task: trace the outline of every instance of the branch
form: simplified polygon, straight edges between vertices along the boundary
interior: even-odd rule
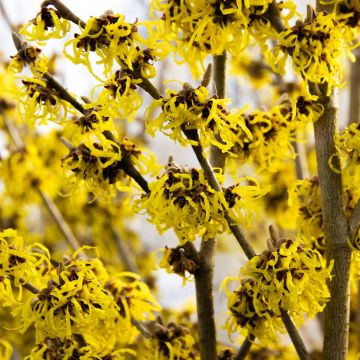
[[[80,246],[78,241],[60,212],[53,200],[46,195],[40,188],[38,183],[34,181],[34,186],[41,197],[45,205],[49,211],[59,228],[63,234],[66,240],[73,250],[77,250]],[[10,137],[14,143],[17,150],[24,149],[25,145],[21,138],[17,129],[15,125],[9,120],[4,112],[0,108],[1,115],[2,115],[6,130],[7,130]]]
[[[134,273],[138,273],[139,271],[138,267],[135,261],[134,256],[129,247],[120,236],[120,235],[117,230],[115,230],[112,226],[111,228],[111,232],[116,244],[118,254],[120,259],[124,265],[125,269],[129,271]]]
[[[183,131],[187,138],[191,140],[196,141],[198,145],[192,147],[210,185],[215,191],[222,191],[222,189],[211,166],[205,157],[204,153],[198,134],[197,130],[187,130],[183,127]],[[305,357],[301,357],[302,360],[309,359],[309,356],[300,336],[297,331],[295,325],[294,325],[290,316],[285,310],[282,310],[282,318],[287,330],[293,333],[289,333],[298,354]],[[247,241],[239,226],[232,224],[232,220],[226,212],[225,214],[225,218],[233,234],[249,260],[256,255],[251,245]]]
[[[204,155],[204,151],[200,142],[199,136],[197,130],[187,130],[183,127],[183,132],[187,138],[193,141],[196,141],[198,145],[193,145],[192,147],[201,167],[202,168],[211,188],[218,192],[222,192],[223,191],[210,164]],[[245,254],[249,259],[255,256],[255,252],[252,247],[247,241],[241,229],[237,225],[233,225],[233,221],[232,221],[227,213],[225,213],[225,218],[228,223],[229,227]]]
[[[330,359],[337,359],[342,360],[347,359],[349,327],[350,298],[349,285],[351,250],[347,244],[349,236],[347,220],[345,216],[341,174],[333,171],[328,165],[329,158],[334,157],[333,166],[340,169],[340,162],[338,158],[333,156],[337,151],[334,140],[334,136],[337,130],[338,112],[334,92],[328,97],[323,95],[318,99],[324,110],[323,115],[314,123],[315,143],[320,189],[321,204],[326,244],[326,257],[328,262],[334,260],[333,277],[329,285],[331,298],[325,309],[324,340],[323,355],[325,360]]]
[[[235,357],[235,360],[244,360],[248,354],[252,346],[255,339],[255,337],[253,334],[249,334],[244,341]]]
[[[56,224],[63,234],[66,240],[73,250],[76,250],[80,248],[80,245],[74,234],[70,228],[68,224],[55,204],[51,198],[37,187],[37,190],[45,205],[52,217]]]
[[[351,123],[360,121],[360,52],[358,48],[354,52],[355,58],[355,62],[352,62],[350,66],[350,92],[349,101],[350,99],[349,106],[349,115],[347,125],[349,126]]]
[[[86,116],[86,111],[82,105],[59,83],[48,73],[44,73],[42,76],[46,81],[48,87],[53,89],[57,91],[57,96],[70,104],[81,113]],[[17,51],[23,50],[28,44],[24,41],[23,41],[19,34],[15,32],[12,32],[12,38]]]
[[[216,238],[212,238],[207,240],[202,239],[199,254],[200,261],[198,270],[195,274],[196,297],[197,303],[198,325],[199,330],[200,354],[202,360],[217,360],[216,341],[216,330],[214,309],[213,285],[216,245]],[[222,98],[225,96],[226,78],[225,66],[226,60],[226,53],[219,56],[214,56],[214,78],[217,97]],[[225,164],[225,157],[223,153],[216,148],[211,147],[211,164],[216,167],[224,170]],[[210,165],[208,164],[207,170],[210,170],[207,175],[213,180],[213,185],[219,189],[218,191],[222,191],[219,185]],[[203,78],[204,85],[210,77],[211,69],[209,66]]]
[[[42,6],[53,5],[59,12],[63,18],[68,20],[81,27],[84,28],[86,27],[86,23],[73,13],[72,13],[70,9],[64,5],[61,1],[57,0],[47,0],[42,3]]]
[[[226,76],[225,78],[226,66],[226,51],[222,55],[214,56],[214,85],[216,94],[218,98],[225,98],[226,80],[225,82]],[[223,170],[225,166],[226,155],[217,147],[211,145],[210,152],[210,161],[211,165],[215,168],[219,168]],[[215,135],[216,140],[221,142],[220,135]]]
[[[22,286],[29,291],[34,294],[39,294],[40,292],[41,291],[32,284],[26,281],[25,279],[21,278],[20,277],[19,281]],[[11,280],[14,280],[14,278],[11,274],[10,276]]]
[[[7,12],[5,8],[2,0],[0,0],[0,12],[2,15],[7,25],[10,29],[11,31],[13,28],[13,26]]]
[[[48,86],[53,89],[54,89],[58,92],[57,95],[58,96],[65,101],[69,103],[76,109],[85,116],[87,113],[83,106],[58,82],[48,73],[44,73],[43,76],[46,81]]]
[[[310,360],[311,358],[307,351],[303,342],[297,330],[295,325],[292,320],[287,311],[283,309],[281,309],[281,317],[283,322],[292,341],[295,347],[299,357],[302,360]]]

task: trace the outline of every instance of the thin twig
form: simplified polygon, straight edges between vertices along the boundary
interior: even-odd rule
[[[198,134],[197,130],[187,130],[183,128],[183,131],[187,138],[191,140],[196,141],[198,145],[193,145],[192,147],[200,165],[203,170],[211,188],[218,192],[222,192],[223,191],[210,164],[205,156]],[[255,256],[255,252],[252,247],[247,241],[242,231],[238,226],[233,224],[233,222],[226,212],[224,216],[228,223],[229,227],[245,254],[249,259]]]
[[[226,71],[226,51],[222,55],[214,56],[214,82],[215,92],[218,98],[225,98],[226,80],[226,76],[224,75]],[[222,169],[224,172],[226,156],[221,150],[221,149],[215,146],[210,146],[210,162],[212,167]],[[215,139],[220,142],[222,142],[221,138],[220,138],[219,134],[215,134]]]
[[[114,238],[120,260],[121,260],[126,270],[136,273],[138,273],[139,269],[135,261],[134,256],[129,247],[124,241],[121,237],[117,230],[112,227],[111,228],[112,237]]]
[[[13,26],[11,22],[9,17],[2,0],[0,0],[0,12],[2,15],[7,25],[10,29],[10,30],[13,29]]]
[[[86,27],[86,23],[77,16],[67,7],[60,1],[56,0],[47,0],[42,3],[42,6],[53,5],[59,12],[63,18],[68,20],[81,27],[84,28]]]
[[[87,113],[83,106],[59,83],[48,73],[44,73],[43,76],[46,81],[49,88],[55,89],[57,92],[57,96],[70,104],[81,113],[84,115],[88,114]]]
[[[78,250],[81,246],[64,218],[58,208],[50,197],[42,191],[37,187],[37,190],[42,200],[52,217],[55,222],[63,234],[66,240],[73,250]]]
[[[349,125],[354,122],[360,122],[360,52],[359,48],[355,50],[354,49],[355,61],[351,63],[350,68],[350,83],[349,106],[349,115],[347,124]]]
[[[296,153],[295,164],[296,176],[298,180],[302,180],[308,178],[309,176],[309,172],[307,164],[306,154],[304,146],[296,140],[292,143],[295,153]]]
[[[302,360],[310,360],[311,358],[299,334],[295,325],[287,311],[283,309],[281,309],[281,317],[283,322],[292,341],[292,342],[297,345],[295,347],[299,357]]]
[[[63,217],[56,205],[51,198],[50,198],[41,190],[36,182],[34,182],[34,185],[41,198],[55,221],[59,228],[62,232],[66,240],[73,250],[77,250],[80,246],[78,241]],[[5,112],[1,111],[1,115],[3,119],[5,126],[17,150],[24,149],[25,145],[21,138],[17,129],[15,125],[6,116]]]
[[[235,360],[244,360],[248,354],[252,346],[255,339],[255,337],[253,334],[249,334],[244,341],[238,351],[235,357]]]
[[[46,81],[48,86],[53,89],[57,91],[57,96],[70,104],[81,113],[86,116],[86,111],[82,105],[59,83],[48,73],[46,71],[42,76]],[[28,45],[20,36],[17,32],[12,32],[12,36],[14,44],[18,52]]]

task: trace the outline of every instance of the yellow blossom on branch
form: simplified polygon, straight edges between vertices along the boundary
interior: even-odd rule
[[[31,41],[35,41],[42,44],[42,42],[51,38],[63,38],[70,29],[70,22],[67,20],[62,18],[58,11],[50,7],[46,6],[42,6],[40,11],[35,18],[28,23],[20,30],[20,34],[22,34],[27,40]]]
[[[76,64],[82,64],[86,65],[90,73],[94,75],[89,57],[92,51],[101,59],[97,63],[103,65],[104,69],[104,74],[111,74],[114,62],[123,67],[132,71],[138,71],[141,76],[145,78],[150,78],[155,76],[156,72],[152,62],[166,56],[167,52],[163,44],[155,39],[146,40],[139,35],[137,22],[133,23],[126,23],[123,15],[110,12],[106,12],[101,17],[91,17],[80,34],[75,34],[75,38],[68,41],[65,45],[65,56]],[[68,46],[72,48],[72,54],[67,51]]]
[[[201,143],[205,147],[211,144],[226,152],[230,150],[237,140],[238,136],[235,132],[236,127],[241,132],[245,138],[251,139],[252,135],[246,126],[240,112],[236,113],[231,113],[225,108],[229,103],[229,99],[219,99],[215,96],[209,97],[209,91],[203,86],[194,89],[184,83],[184,88],[179,92],[168,90],[166,98],[162,98],[153,102],[148,109],[146,114],[147,122],[147,130],[153,137],[156,130],[160,130],[174,140],[179,142],[183,145],[197,145],[196,141],[190,140],[183,134],[183,130],[198,130]],[[162,110],[158,116],[154,114],[159,106]]]
[[[19,111],[20,115],[28,124],[32,125],[36,122],[43,124],[48,121],[52,121],[58,123],[63,121],[67,116],[69,109],[71,113],[71,107],[63,100],[58,96],[58,92],[47,85],[45,81],[37,76],[32,78],[24,78],[22,81],[23,85],[18,95],[19,103]]]
[[[225,216],[226,212],[234,224],[250,225],[254,210],[255,200],[265,194],[266,190],[260,188],[259,184],[253,179],[243,179],[244,185],[237,184],[224,189],[224,192],[217,192],[210,187],[202,170],[182,168],[171,162],[166,168],[165,174],[156,181],[149,184],[150,193],[143,196],[136,201],[136,207],[138,211],[143,210],[150,216],[149,221],[155,225],[160,233],[172,228],[179,237],[181,244],[202,236],[207,239],[219,234],[231,231]]]
[[[48,60],[44,54],[42,54],[41,49],[35,47],[29,46],[25,46],[14,56],[12,56],[12,59],[9,65],[8,70],[12,73],[18,73],[22,72],[24,67],[29,66],[31,71],[34,76],[43,74],[47,71],[48,65],[47,66]]]
[[[310,82],[318,85],[327,83],[327,95],[329,95],[333,87],[338,87],[342,85],[342,80],[344,52],[351,56],[348,43],[344,40],[344,26],[337,22],[334,13],[330,14],[318,13],[311,21],[299,22],[291,28],[280,32],[277,36],[279,43],[273,48],[273,53],[270,57],[271,66],[277,71],[284,75],[285,71],[285,66],[288,56],[291,56],[293,67],[297,74],[303,77],[308,87]]]

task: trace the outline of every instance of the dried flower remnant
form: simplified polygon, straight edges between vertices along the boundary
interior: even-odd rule
[[[164,324],[161,318],[151,324],[151,331],[153,335],[151,341],[149,355],[151,360],[188,360],[186,359],[195,360],[200,360],[199,355],[194,350],[195,341],[189,330],[183,326],[176,324],[172,322],[167,325]]]
[[[165,247],[163,250],[163,256],[161,261],[159,265],[160,267],[165,269],[169,273],[173,273],[177,274],[182,277],[184,282],[185,282],[187,278],[195,273],[198,269],[197,263],[186,254],[186,250],[182,247],[179,246],[175,248],[171,248]]]

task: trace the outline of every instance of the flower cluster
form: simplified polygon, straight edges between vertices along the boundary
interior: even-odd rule
[[[236,128],[239,132],[243,132],[243,136],[250,141],[252,137],[251,133],[247,128],[240,112],[236,113],[230,113],[225,107],[229,103],[229,99],[219,99],[215,96],[209,97],[209,93],[205,86],[200,86],[194,89],[187,84],[184,84],[184,88],[179,92],[168,90],[166,98],[161,98],[153,102],[147,111],[147,131],[154,137],[155,131],[159,129],[172,139],[178,141],[183,145],[198,145],[196,141],[187,138],[183,132],[196,129],[199,133],[200,141],[203,146],[207,146],[211,144],[219,148],[224,152],[229,151],[234,145],[239,135],[234,132]],[[155,118],[154,113],[159,106],[162,110],[159,115]]]
[[[341,61],[344,49],[347,50],[349,46],[344,39],[344,35],[343,26],[336,21],[334,14],[329,14],[319,13],[311,21],[299,22],[291,28],[279,33],[277,37],[279,44],[274,47],[272,57],[269,61],[274,69],[284,75],[286,61],[289,54],[292,58],[292,64],[297,74],[304,78],[308,87],[310,82],[316,84],[328,83],[327,92],[328,96],[332,88],[341,85],[343,68]]]
[[[27,40],[31,41],[35,41],[40,43],[51,38],[63,38],[70,29],[70,22],[67,20],[62,18],[60,14],[57,10],[50,7],[44,3],[39,13],[37,14],[35,18],[28,23],[20,30],[20,34],[22,34]]]
[[[120,118],[127,118],[129,122],[136,114],[136,110],[138,110],[142,103],[142,99],[138,93],[137,88],[141,80],[135,78],[132,72],[123,68],[122,70],[118,70],[104,83],[103,88],[96,100],[96,104],[100,104],[100,107]]]
[[[257,284],[255,280],[251,278],[244,278],[240,280],[240,285],[237,290],[231,292],[227,289],[228,302],[227,306],[231,315],[227,320],[225,325],[229,333],[232,333],[245,328],[244,336],[248,333],[252,334],[263,341],[277,340],[276,330],[281,329],[281,322],[274,312],[267,307],[262,295],[254,290]],[[226,279],[225,283],[231,279]]]
[[[22,237],[18,236],[16,230],[8,229],[0,233],[0,300],[2,306],[13,306],[19,302],[22,298],[22,285],[29,279],[36,278],[39,274],[37,272],[45,270],[50,267],[49,255],[47,250],[43,245],[36,243],[30,246],[25,246]],[[40,249],[43,253],[37,252],[33,252],[34,247]],[[18,292],[18,299],[15,301],[14,293]]]
[[[229,226],[225,217],[226,213],[234,223],[249,224],[254,210],[255,200],[266,192],[259,185],[254,179],[243,179],[248,184],[242,185],[238,184],[225,188],[223,192],[218,192],[212,189],[205,178],[203,170],[183,168],[171,162],[166,168],[166,172],[156,181],[149,184],[150,193],[142,196],[136,203],[138,210],[145,210],[150,218],[150,222],[155,224],[160,234],[172,227],[178,236],[181,244],[195,240],[196,237],[201,236],[208,239],[218,234],[229,232]]]
[[[8,68],[11,73],[18,73],[22,72],[24,67],[29,66],[31,71],[35,75],[40,75],[47,71],[48,64],[47,66],[48,61],[45,55],[43,55],[41,49],[31,46],[23,46],[23,48],[19,50],[17,54],[13,56]]]
[[[275,224],[282,229],[296,229],[297,223],[296,224],[297,216],[297,207],[289,205],[289,198],[288,191],[295,181],[296,175],[295,167],[292,161],[277,161],[272,164],[272,169],[269,171],[265,171],[261,172],[259,181],[262,183],[270,184],[270,191],[262,198],[265,214],[275,221]]]
[[[75,34],[75,38],[68,41],[65,45],[65,49],[71,47],[73,55],[65,51],[65,55],[75,64],[84,64],[92,74],[97,76],[93,73],[89,57],[92,51],[101,59],[97,62],[104,66],[104,74],[111,74],[114,62],[123,67],[137,73],[137,77],[150,78],[155,76],[156,72],[152,63],[157,60],[165,57],[167,52],[165,44],[155,39],[155,37],[146,40],[139,35],[137,23],[131,23],[125,22],[124,16],[119,14],[114,14],[109,11],[98,17],[92,17],[87,21],[86,25],[81,34]]]
[[[40,77],[33,77],[31,78],[25,78],[21,81],[23,85],[18,95],[19,97],[19,111],[20,115],[28,124],[33,125],[38,119],[42,125],[48,121],[52,121],[57,123],[61,122],[67,118],[67,114],[72,111],[68,104],[59,97],[58,91],[51,87]]]
[[[25,359],[26,360],[34,360],[47,359],[51,360],[64,359],[100,359],[127,360],[129,355],[136,356],[136,352],[130,349],[121,349],[109,352],[105,354],[92,349],[91,346],[81,344],[81,341],[71,338],[62,340],[58,338],[47,338],[42,342],[36,345]]]
[[[220,0],[211,0],[210,2],[202,0],[191,1],[187,0],[180,1],[176,0],[167,1],[161,0],[153,0],[151,5],[153,17],[155,12],[161,13],[161,22],[163,34],[168,38],[175,41],[177,45],[175,51],[188,63],[193,74],[198,77],[200,73],[199,69],[199,65],[203,66],[203,60],[207,54],[220,55],[226,50],[232,53],[238,53],[248,45],[249,41],[249,28],[255,27],[254,33],[267,31],[271,31],[271,25],[266,15],[268,8],[272,1],[270,0],[232,0],[228,1]],[[283,2],[282,7],[288,7],[286,2]]]
[[[233,319],[228,320],[230,331],[236,328],[235,322],[239,327],[245,327],[251,333],[259,337],[259,331],[263,332],[264,325],[269,333],[274,335],[277,325],[272,319],[281,315],[281,309],[286,309],[295,320],[301,322],[303,312],[311,317],[323,310],[330,296],[327,286],[327,280],[331,278],[331,271],[332,265],[327,266],[325,260],[318,251],[303,248],[299,242],[288,239],[281,239],[275,244],[271,245],[269,250],[265,251],[260,255],[253,257],[242,271],[244,277],[238,290],[230,294],[228,305]],[[259,321],[261,330],[255,330]]]
[[[65,170],[70,170],[75,176],[75,185],[85,184],[88,189],[96,195],[115,195],[115,189],[128,191],[131,178],[128,174],[133,164],[141,165],[140,163],[145,162],[145,166],[143,165],[144,170],[148,159],[147,159],[136,146],[136,145],[125,137],[120,144],[105,131],[104,134],[97,134],[100,141],[94,142],[90,140],[83,143],[76,147],[71,147],[68,155],[62,159],[62,165]]]
[[[325,243],[322,213],[320,198],[320,189],[318,177],[312,177],[314,178],[297,181],[290,190],[290,205],[298,204],[298,212],[297,221],[299,236],[304,243],[309,247],[318,251],[323,254],[325,253]]]
[[[126,346],[133,341],[140,332],[133,325],[133,321],[148,321],[154,319],[154,313],[161,309],[145,284],[141,281],[137,275],[130,273],[109,273],[99,259],[81,259],[83,248],[70,258],[59,264],[58,271],[49,277],[47,286],[36,292],[23,304],[16,307],[13,314],[21,319],[22,323],[20,330],[24,333],[30,326],[34,325],[36,330],[36,346],[33,350],[35,360],[43,353],[50,350],[52,341],[56,350],[69,354],[77,351],[102,357],[116,350],[122,350],[118,354],[126,352]]]
[[[287,100],[278,105],[274,106],[267,111],[256,110],[249,114],[243,114],[244,123],[237,127],[234,134],[237,139],[234,145],[229,152],[235,155],[237,161],[243,163],[250,160],[261,169],[270,167],[279,156],[279,152],[282,154],[284,159],[289,159],[294,158],[294,152],[291,142],[295,140],[295,135],[299,130],[304,128],[309,121],[318,119],[322,112],[322,108],[315,103],[301,96],[294,101]],[[247,129],[246,133],[243,129]],[[251,133],[251,137],[247,134]]]

